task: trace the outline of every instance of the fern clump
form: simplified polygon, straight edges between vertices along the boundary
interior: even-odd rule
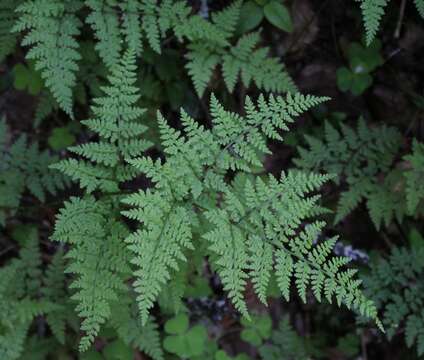
[[[390,255],[387,259],[381,258],[372,265],[370,274],[364,278],[366,292],[375,302],[378,309],[382,314],[382,322],[387,331],[387,336],[391,338],[396,335],[398,329],[403,328],[405,332],[405,339],[408,347],[412,347],[416,343],[418,356],[424,355],[424,314],[422,310],[424,302],[424,291],[422,282],[424,267],[423,255],[424,251],[422,247],[417,249],[393,248]]]
[[[261,165],[260,155],[269,153],[266,138],[282,140],[281,131],[287,131],[290,124],[302,113],[327,99],[298,94],[282,97],[270,97],[267,101],[262,95],[256,104],[250,98],[246,99],[245,116],[226,111],[213,95],[210,102],[213,129],[205,129],[182,110],[181,115],[183,131],[178,131],[169,126],[159,113],[158,118],[162,144],[167,157],[165,162],[144,157],[128,161],[154,182],[154,186],[127,197],[124,202],[134,208],[123,212],[127,217],[140,221],[141,227],[127,238],[128,247],[133,253],[132,263],[136,266],[134,283],[142,321],[146,322],[151,309],[162,288],[170,282],[172,273],[178,270],[180,261],[186,261],[189,251],[195,247],[194,237],[207,241],[214,263],[224,287],[237,310],[249,317],[243,294],[248,280],[253,282],[255,291],[261,301],[266,302],[266,291],[271,272],[275,272],[282,295],[288,300],[290,286],[293,281],[302,300],[306,302],[306,292],[309,287],[319,301],[323,295],[330,303],[335,296],[338,304],[342,303],[377,321],[375,305],[364,297],[359,288],[360,281],[354,279],[355,271],[341,269],[348,261],[344,258],[334,258],[329,255],[336,239],[316,242],[324,226],[324,222],[313,219],[326,211],[319,204],[319,196],[313,193],[330,177],[299,172],[283,173],[279,179],[273,177],[250,179],[253,167]],[[230,170],[245,176],[241,187],[226,179]],[[209,223],[199,228],[199,223]]]
[[[50,165],[58,159],[53,156],[47,151],[40,151],[37,142],[29,143],[26,136],[22,135],[12,143],[10,141],[8,128],[5,119],[0,121],[0,225],[5,226],[7,217],[12,215],[18,211],[20,202],[26,190],[32,195],[40,201],[44,202],[47,194],[55,195],[67,185],[68,180],[57,172],[49,169]]]
[[[395,215],[400,220],[405,212],[405,203],[402,190],[396,188],[402,179],[400,171],[392,171],[395,158],[401,144],[401,136],[395,129],[384,126],[371,128],[366,125],[363,119],[360,119],[356,131],[341,123],[339,131],[327,121],[325,125],[325,136],[323,140],[314,138],[308,135],[305,138],[309,148],[298,147],[299,157],[293,161],[299,169],[313,171],[321,171],[337,175],[336,182],[347,184],[347,190],[341,192],[335,218],[336,223],[342,220],[358,206],[361,202],[365,201],[372,220],[378,229],[382,223],[388,225]]]

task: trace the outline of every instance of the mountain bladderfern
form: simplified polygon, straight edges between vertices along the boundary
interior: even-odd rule
[[[265,303],[269,277],[272,271],[276,273],[279,286],[284,297],[288,300],[290,285],[294,283],[302,300],[306,302],[306,291],[310,288],[319,301],[323,295],[330,303],[335,296],[338,304],[342,303],[377,321],[375,305],[364,297],[359,288],[360,282],[354,278],[355,269],[342,270],[348,259],[329,257],[336,240],[320,241],[319,236],[325,224],[313,218],[327,211],[319,205],[319,196],[313,193],[330,177],[299,172],[283,173],[279,180],[272,176],[263,179],[259,177],[252,181],[246,178],[241,190],[228,180],[229,173],[233,171],[251,175],[253,167],[261,165],[260,155],[269,153],[266,138],[282,140],[281,131],[286,131],[297,116],[327,99],[297,94],[284,97],[270,97],[267,101],[262,95],[256,104],[247,97],[245,108],[246,115],[242,116],[225,110],[213,95],[210,102],[213,129],[205,129],[182,110],[181,115],[183,131],[172,129],[159,113],[158,118],[162,144],[167,157],[165,161],[144,157],[128,161],[138,170],[152,180],[154,186],[127,197],[124,202],[134,208],[123,212],[127,217],[140,221],[141,227],[127,238],[128,247],[134,253],[132,263],[136,266],[134,283],[142,321],[146,323],[149,312],[163,287],[171,281],[171,273],[178,268],[179,261],[184,261],[195,244],[194,237],[207,242],[215,266],[225,289],[236,308],[245,316],[249,316],[243,293],[249,279],[253,282],[256,294]],[[206,228],[198,226],[200,220],[209,224]]]

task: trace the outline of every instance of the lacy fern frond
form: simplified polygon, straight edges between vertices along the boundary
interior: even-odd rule
[[[139,156],[148,148],[149,142],[139,139],[146,129],[140,122],[140,117],[144,111],[136,105],[139,98],[138,90],[134,85],[136,78],[135,53],[127,50],[119,64],[115,65],[109,79],[110,85],[103,87],[104,97],[95,99],[92,109],[94,117],[83,122],[91,130],[97,133],[100,140],[69,148],[74,153],[85,160],[70,159],[61,161],[53,166],[80,183],[88,195],[98,189],[98,200],[92,197],[72,198],[59,213],[52,239],[72,245],[65,257],[70,261],[66,271],[76,276],[71,288],[78,290],[72,298],[77,301],[77,310],[83,321],[81,327],[84,333],[80,343],[80,350],[87,350],[100,330],[100,326],[108,320],[111,314],[111,304],[118,300],[118,294],[127,291],[128,287],[124,281],[130,272],[129,262],[124,240],[129,235],[119,213],[120,183],[133,179],[137,174],[134,168],[123,161]]]
[[[387,259],[381,258],[372,264],[370,275],[364,277],[364,283],[366,292],[375,302],[378,309],[382,314],[382,321],[387,331],[387,335],[390,339],[398,333],[399,328],[404,328],[405,332],[405,341],[410,348],[416,343],[418,356],[424,355],[423,340],[424,342],[424,315],[422,311],[422,305],[424,301],[424,290],[422,280],[424,272],[424,263],[423,259],[424,252],[423,248],[409,250],[405,248],[393,248]]]
[[[402,201],[403,193],[399,191],[393,191],[399,180],[399,174],[392,171],[393,163],[401,142],[401,137],[398,131],[384,126],[380,127],[370,128],[365,124],[364,120],[360,118],[356,131],[342,124],[340,131],[333,127],[328,121],[325,125],[325,139],[321,140],[308,136],[304,137],[309,148],[298,147],[299,157],[293,161],[301,170],[318,171],[337,175],[337,183],[347,183],[348,189],[342,192],[339,200],[335,219],[336,223],[342,220],[365,199],[372,219],[377,229],[382,223],[389,224],[395,214],[399,218],[403,216],[405,210],[403,206],[399,206]],[[385,176],[384,180],[378,179],[383,175]]]
[[[109,79],[110,85],[102,88],[105,96],[94,100],[92,110],[94,117],[82,123],[99,135],[99,141],[84,144],[69,148],[70,151],[83,158],[85,160],[67,159],[52,166],[80,183],[80,186],[90,193],[98,189],[104,192],[117,192],[119,188],[119,183],[130,180],[136,176],[135,170],[123,161],[140,155],[150,146],[150,142],[140,139],[140,135],[145,132],[146,127],[139,122],[144,110],[136,105],[139,98],[139,90],[134,85],[136,78],[135,54],[129,50],[125,54],[120,63],[115,66]]]
[[[424,0],[414,0],[417,10],[421,17],[424,19]]]
[[[406,184],[405,191],[406,195],[407,209],[409,214],[414,215],[417,209],[424,198],[424,186],[423,182],[424,168],[424,144],[419,142],[414,139],[412,153],[404,156],[404,160],[410,163],[410,168],[405,171],[404,174],[406,180]]]
[[[58,241],[72,245],[71,250],[65,255],[70,262],[65,272],[74,274],[76,278],[70,287],[77,291],[72,297],[78,304],[76,309],[83,320],[81,328],[85,333],[80,342],[80,351],[86,351],[100,330],[100,326],[111,316],[110,303],[118,300],[118,292],[127,290],[123,280],[130,271],[125,250],[121,243],[127,234],[126,228],[120,223],[109,219],[112,208],[103,203],[91,198],[80,199],[72,198],[65,205],[58,215],[52,239]]]
[[[67,179],[57,172],[49,169],[49,166],[56,161],[56,157],[52,156],[48,151],[40,151],[37,143],[29,144],[26,136],[22,135],[11,144],[8,142],[9,133],[5,119],[0,120],[0,225],[4,226],[6,222],[7,217],[17,211],[23,195],[26,190],[41,202],[45,202],[46,194],[56,195],[59,190],[63,190],[68,183]]]
[[[387,0],[355,0],[360,2],[360,6],[366,32],[366,42],[369,46],[374,39],[376,35],[380,25],[381,19],[385,13],[385,9],[389,1]]]
[[[38,245],[38,234],[36,228],[29,228],[26,234],[26,240],[20,251],[19,258],[14,259],[0,269],[0,358],[14,360],[20,358],[24,349],[24,344],[27,337],[27,333],[34,319],[38,316],[47,315],[51,312],[59,309],[59,306],[44,299],[39,299],[40,280],[41,270],[41,257]]]
[[[241,80],[247,88],[252,80],[258,88],[270,92],[293,92],[297,89],[283,66],[277,58],[269,57],[267,48],[258,47],[259,39],[259,33],[247,34],[240,38],[235,46],[231,45],[231,39],[234,35],[236,25],[240,15],[241,1],[236,1],[220,12],[214,13],[210,23],[199,16],[193,17],[183,25],[175,25],[176,36],[188,38],[191,42],[188,47],[190,51],[187,55],[188,62],[186,67],[195,87],[196,91],[201,98],[211,78],[216,65],[222,64],[222,72],[227,89],[232,93],[241,73]]]
[[[16,34],[12,33],[11,30],[15,22],[17,17],[15,11],[16,7],[19,5],[21,1],[9,0],[3,0],[0,5],[0,62],[2,62],[6,56],[10,54],[14,50],[16,43]]]
[[[287,297],[290,284],[294,283],[302,299],[306,302],[306,291],[310,287],[318,300],[322,294],[331,302],[334,296],[339,304],[343,303],[378,322],[374,305],[364,297],[359,288],[360,281],[354,279],[355,271],[341,269],[348,261],[343,258],[330,258],[330,252],[335,243],[334,239],[317,245],[316,241],[325,223],[312,219],[327,211],[318,204],[319,196],[313,194],[330,176],[297,172],[283,173],[280,180],[270,177],[267,181],[259,178],[253,183],[247,180],[241,190],[225,178],[228,171],[238,170],[249,175],[260,163],[260,154],[269,153],[266,138],[282,140],[281,131],[288,131],[288,126],[297,116],[327,99],[297,94],[284,97],[270,97],[267,101],[262,95],[256,104],[247,97],[244,117],[225,110],[214,96],[210,99],[213,129],[209,130],[198,124],[182,110],[181,117],[183,132],[170,127],[160,115],[158,119],[162,143],[167,157],[165,162],[146,157],[129,161],[140,171],[153,181],[154,187],[129,196],[123,201],[134,208],[123,212],[127,217],[140,221],[141,227],[127,238],[129,248],[134,254],[133,263],[137,266],[134,285],[138,295],[137,300],[143,323],[147,320],[149,311],[163,286],[170,281],[170,271],[178,269],[178,262],[187,259],[186,251],[193,247],[192,232],[200,217],[210,225],[199,235],[207,241],[223,285],[236,308],[245,316],[250,316],[243,297],[248,278],[252,280],[256,294],[265,302],[270,272],[275,267],[283,295]]]
[[[72,89],[76,82],[76,73],[78,69],[78,61],[81,57],[78,51],[79,45],[75,38],[80,34],[81,23],[75,14],[80,5],[79,1],[41,0],[27,0],[16,9],[21,14],[12,30],[16,32],[28,31],[22,41],[22,46],[31,46],[25,58],[35,60],[35,69],[41,73],[46,85],[51,91],[61,108],[73,118],[73,102]]]
[[[272,332],[271,343],[262,345],[259,349],[259,352],[263,360],[306,360],[310,359],[310,344],[306,345],[305,339],[299,335],[297,333],[291,326],[288,316],[285,316],[279,323],[278,329]]]
[[[125,343],[142,351],[155,360],[163,360],[164,356],[158,327],[154,320],[150,317],[144,326],[139,325],[141,322],[135,305],[133,301],[128,304],[123,304],[121,299],[119,303],[114,307],[111,322],[112,325],[116,330],[119,336]]]
[[[100,56],[107,66],[111,68],[118,63],[122,47],[120,24],[120,19],[118,9],[108,4],[108,1],[98,0],[86,0],[85,2],[86,6],[90,8],[91,12],[86,21],[90,24],[98,41],[95,46]]]

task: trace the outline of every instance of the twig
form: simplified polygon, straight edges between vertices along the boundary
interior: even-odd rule
[[[399,16],[397,24],[394,35],[394,36],[397,40],[400,36],[400,33],[403,21],[405,10],[406,4],[406,0],[402,0],[400,10]]]

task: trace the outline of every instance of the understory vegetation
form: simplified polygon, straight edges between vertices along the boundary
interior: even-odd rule
[[[91,360],[192,359],[197,360],[417,359],[424,358],[424,223],[424,0],[215,0],[0,0],[0,360]]]

